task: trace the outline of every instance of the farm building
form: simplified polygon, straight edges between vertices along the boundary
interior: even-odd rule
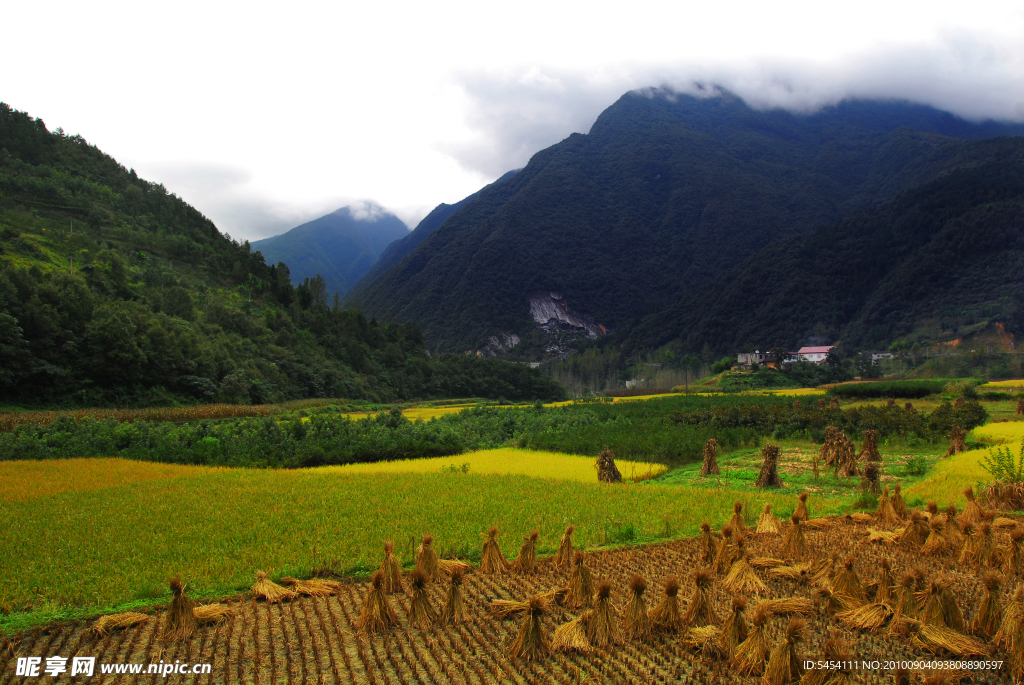
[[[798,350],[796,354],[798,360],[819,364],[825,361],[828,353],[834,346],[811,346],[809,347],[803,347]]]

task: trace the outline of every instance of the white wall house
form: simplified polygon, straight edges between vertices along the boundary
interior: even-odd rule
[[[810,347],[803,347],[798,350],[797,355],[799,360],[818,364],[824,362],[828,353],[832,348],[832,346],[814,346]]]

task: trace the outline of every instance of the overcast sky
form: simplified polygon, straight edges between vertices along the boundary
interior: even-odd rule
[[[89,140],[149,180],[162,182],[237,238],[263,238],[354,201],[372,200],[392,210],[411,227],[437,203],[457,201],[575,131],[586,132],[601,111],[630,89],[668,84],[683,89],[695,81],[720,83],[755,105],[807,110],[851,96],[904,98],[935,105],[965,117],[1024,121],[1024,2],[742,2],[493,3],[194,2],[77,2],[4,3],[4,57],[0,66],[0,100]]]

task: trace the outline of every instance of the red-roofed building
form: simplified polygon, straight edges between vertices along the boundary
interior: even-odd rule
[[[828,353],[832,348],[832,346],[813,346],[800,348],[796,354],[799,360],[814,363],[821,363],[825,361]]]

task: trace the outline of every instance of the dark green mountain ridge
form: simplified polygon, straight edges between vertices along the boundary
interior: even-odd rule
[[[359,288],[360,303],[366,313],[419,324],[431,349],[459,351],[482,346],[489,335],[502,331],[524,335],[533,329],[526,294],[545,290],[561,292],[570,307],[614,329],[626,332],[647,316],[667,308],[704,283],[773,242],[806,233],[873,206],[958,167],[960,151],[973,140],[1024,132],[1024,127],[988,122],[975,125],[929,107],[899,102],[845,102],[808,116],[779,110],[757,111],[725,91],[706,98],[652,90],[627,94],[601,114],[588,134],[576,134],[536,155],[513,178],[480,191],[398,263]]]

